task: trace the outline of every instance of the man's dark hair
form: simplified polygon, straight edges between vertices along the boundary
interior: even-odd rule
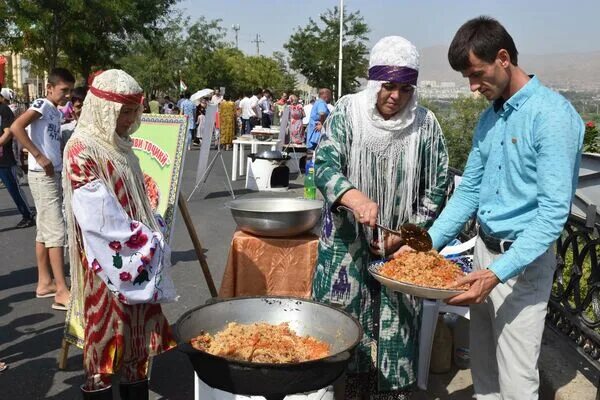
[[[87,94],[87,88],[85,87],[80,86],[75,88],[71,91],[71,95],[70,98],[71,102],[79,101],[83,102]]]
[[[170,101],[170,96],[166,95],[165,97],[164,95],[164,100],[166,100]]]
[[[156,95],[154,94],[151,95],[151,100],[156,100]]]
[[[184,98],[189,99],[191,95],[192,94],[188,91],[185,91],[183,95]]]
[[[254,92],[254,94],[258,96],[262,94],[263,90],[262,88],[256,88]]]
[[[226,93],[223,97],[224,100],[229,101],[231,100],[231,95],[228,93]]]
[[[470,67],[469,54],[472,51],[475,56],[487,63],[492,63],[496,58],[498,53],[501,49],[505,49],[509,54],[512,64],[518,66],[518,52],[511,36],[501,24],[496,20],[490,17],[485,16],[481,16],[470,20],[461,26],[455,35],[450,45],[448,53],[448,59],[452,68],[457,71],[464,71]]]
[[[75,79],[71,72],[64,68],[54,68],[50,73],[48,77],[48,82],[53,86],[57,85],[60,82],[75,84]]]

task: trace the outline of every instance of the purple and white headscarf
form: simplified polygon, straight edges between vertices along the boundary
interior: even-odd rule
[[[416,48],[411,42],[400,36],[387,36],[377,42],[371,51],[369,63],[369,71],[367,87],[363,93],[371,123],[380,128],[392,130],[402,129],[411,125],[414,120],[417,106],[417,97],[416,90],[406,107],[396,115],[385,121],[377,110],[376,105],[377,97],[383,83],[388,82],[402,83],[416,86],[419,68],[419,54]]]

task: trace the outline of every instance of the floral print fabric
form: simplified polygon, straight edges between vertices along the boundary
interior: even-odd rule
[[[173,301],[176,295],[173,283],[168,273],[170,263],[168,246],[165,242],[161,232],[154,232],[144,224],[130,219],[114,196],[109,193],[101,180],[95,180],[75,190],[73,196],[73,211],[82,235],[88,264],[95,273],[118,298],[124,304],[159,303]]]

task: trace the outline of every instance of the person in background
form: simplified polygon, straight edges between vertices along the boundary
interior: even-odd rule
[[[498,21],[488,17],[479,17],[468,21],[459,28],[450,45],[448,59],[451,67],[469,80],[470,89],[486,97],[492,103],[481,115],[473,136],[472,147],[460,184],[439,217],[429,231],[435,249],[441,249],[458,234],[467,220],[475,215],[478,223],[478,236],[474,251],[473,272],[458,281],[457,285],[470,284],[467,291],[446,301],[454,305],[470,305],[470,362],[476,399],[533,400],[538,398],[539,381],[538,361],[556,263],[553,244],[560,235],[570,213],[571,201],[576,189],[585,128],[581,118],[571,104],[563,96],[543,85],[535,75],[529,75],[518,65],[518,52],[512,37]]]
[[[197,114],[196,121],[196,137],[194,143],[196,146],[200,146],[201,144],[204,126],[205,126],[205,116],[206,112],[207,104],[208,103],[206,99],[201,99],[198,107],[196,113]]]
[[[303,145],[305,141],[302,122],[304,117],[304,111],[302,105],[298,103],[298,97],[292,94],[289,99],[290,103],[289,107],[290,111],[289,132],[290,138],[289,142],[292,144],[296,144]]]
[[[306,136],[307,140],[307,147],[314,150],[317,146],[320,140],[321,131],[323,124],[330,113],[327,105],[331,100],[331,90],[326,88],[319,89],[319,97],[315,102],[312,107]]]
[[[63,150],[68,141],[72,135],[77,125],[80,116],[83,103],[87,94],[87,87],[75,87],[71,93],[70,100],[73,106],[73,120],[67,123],[61,124],[61,146]]]
[[[283,92],[281,96],[277,102],[275,102],[274,107],[273,119],[272,124],[278,126],[280,125],[280,121],[285,107],[288,103],[288,93],[284,92]]]
[[[162,113],[165,114],[174,114],[174,103],[171,101],[170,96],[168,96],[168,95],[164,97],[164,103],[162,109]]]
[[[257,125],[261,122],[262,114],[261,109],[258,105],[259,100],[262,98],[263,90],[262,88],[256,88],[253,95],[250,98],[250,106],[252,110],[252,114],[250,117],[250,129],[248,133]]]
[[[21,221],[14,227],[18,229],[30,227],[36,224],[33,213],[27,202],[26,197],[19,184],[17,174],[18,167],[13,150],[13,136],[10,127],[14,120],[14,116],[12,110],[8,107],[8,103],[12,100],[13,91],[7,88],[0,89],[0,179],[9,193],[22,217]]]
[[[188,150],[190,150],[191,146],[194,136],[195,128],[196,106],[190,99],[190,92],[186,91],[183,95],[184,97],[180,107],[180,114],[187,116],[188,126]]]
[[[264,89],[263,96],[259,102],[258,105],[261,111],[261,126],[264,128],[270,128],[272,121],[273,111],[272,94],[268,89]]]
[[[385,234],[375,223],[398,230],[407,222],[429,227],[445,197],[447,183],[448,157],[444,136],[435,116],[431,111],[419,105],[416,90],[419,67],[419,53],[413,44],[400,36],[388,36],[378,41],[371,51],[366,90],[342,97],[323,127],[323,136],[316,152],[315,183],[325,198],[323,222],[312,289],[313,299],[339,307],[355,316],[361,322],[364,334],[348,370],[344,399],[407,399],[416,382],[421,301],[411,296],[389,290],[378,283],[367,269],[372,261],[394,254],[402,244],[398,236]],[[338,209],[338,204],[350,208],[352,212]],[[322,108],[326,109],[326,99],[322,91]]]
[[[220,92],[220,89],[215,87],[213,96],[211,98],[210,103],[213,104],[218,105],[223,101],[224,97]]]
[[[156,95],[152,94],[151,97],[151,99],[149,103],[150,113],[155,114],[159,114],[160,112],[160,104],[156,98]]]
[[[75,79],[69,71],[63,68],[55,68],[49,73],[46,89],[47,97],[34,100],[29,109],[12,123],[11,130],[15,137],[28,151],[28,181],[37,212],[36,222],[37,228],[35,249],[38,269],[38,280],[35,297],[54,297],[53,309],[66,311],[70,294],[65,280],[63,252],[65,244],[65,225],[62,204],[62,185],[61,181],[62,161],[60,124],[61,116],[56,106],[65,104],[69,98]],[[29,126],[29,133],[25,130]]]
[[[239,136],[243,133],[243,129],[241,115],[241,109],[240,105],[242,98],[243,100],[243,95],[239,93],[235,102],[236,120],[236,125],[235,136]]]
[[[232,146],[232,143],[235,130],[235,105],[233,101],[231,101],[231,97],[229,94],[225,94],[224,99],[219,106],[219,114],[218,112],[220,123],[219,125],[220,129],[220,144],[225,147],[225,150],[230,150]]]
[[[250,134],[252,127],[252,118],[257,116],[256,115],[252,106],[252,102],[253,102],[250,91],[248,91],[244,94],[244,98],[240,101],[240,105],[242,125],[242,134]]]
[[[303,133],[306,138],[307,131],[307,127],[309,123],[312,109],[315,99],[314,97],[311,97],[311,101],[304,105],[303,104],[304,113],[304,117],[302,122],[303,124]]]
[[[66,123],[71,122],[73,119],[73,106],[71,101],[69,101],[63,106],[61,106],[57,107],[57,108],[62,115],[62,121],[60,122]]]
[[[181,105],[182,103],[185,99],[185,92],[180,94],[180,97],[176,104],[176,107],[179,109],[181,109]],[[189,96],[188,97],[189,99]]]

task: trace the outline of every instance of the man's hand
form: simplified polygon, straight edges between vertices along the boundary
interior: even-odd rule
[[[407,245],[402,245],[401,247],[390,256],[390,258],[398,258],[404,253],[410,252],[414,252],[415,250],[411,247]]]
[[[446,300],[446,303],[452,305],[459,305],[480,304],[486,299],[489,294],[500,282],[496,275],[490,270],[485,269],[473,272],[458,280],[453,287],[457,287],[466,284],[470,284],[470,288],[465,292],[450,298]]]
[[[47,176],[52,177],[54,174],[54,167],[51,161],[41,153],[39,153],[35,158],[37,163],[43,168]]]

